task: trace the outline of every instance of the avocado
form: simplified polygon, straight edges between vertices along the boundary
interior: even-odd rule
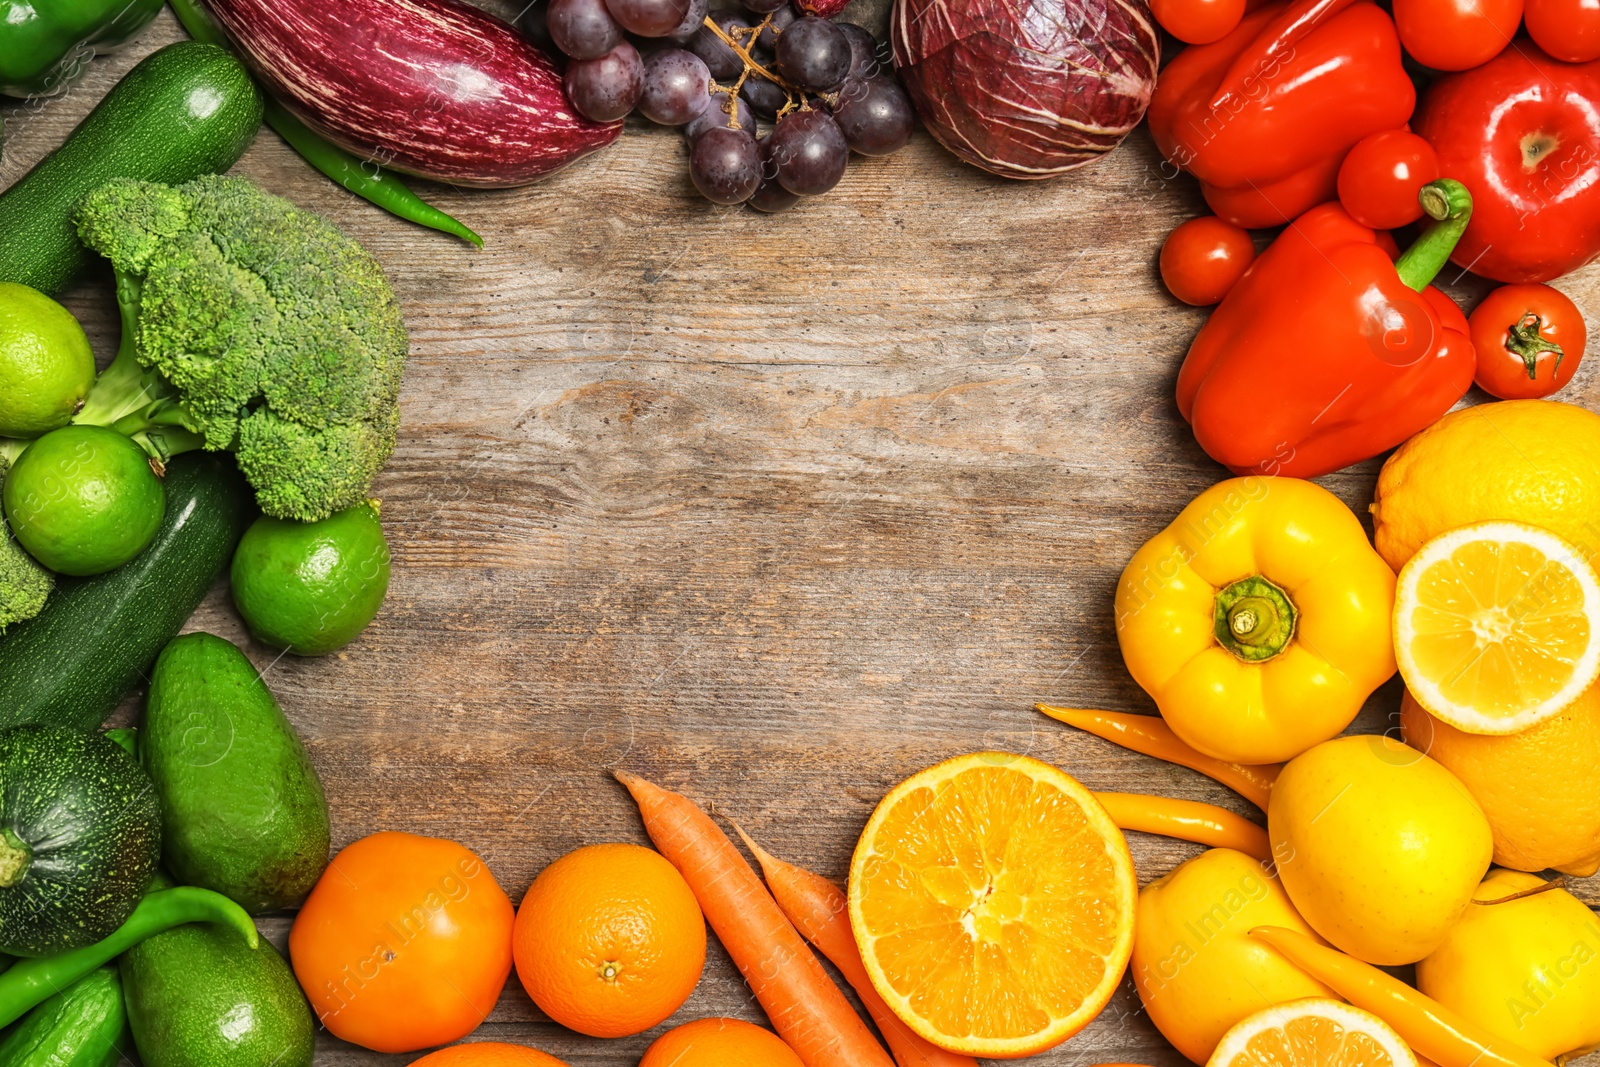
[[[299,737],[249,660],[230,642],[205,632],[178,636],[165,647],[154,666],[138,751],[155,786],[163,814],[163,859],[178,882],[219,891],[253,914],[297,905],[304,900],[327,864],[330,840],[329,812],[322,785]]]
[[[310,1009],[286,961],[264,938],[253,950],[233,931],[206,922],[177,927],[147,940],[124,953],[119,964],[129,1022],[142,1064],[152,1067],[311,1067],[315,1025]]]

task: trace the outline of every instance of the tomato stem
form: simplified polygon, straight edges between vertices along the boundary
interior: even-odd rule
[[[1529,380],[1536,379],[1538,357],[1547,352],[1555,352],[1555,370],[1559,370],[1565,352],[1560,345],[1543,337],[1541,332],[1544,324],[1542,318],[1535,312],[1529,310],[1507,328],[1507,336],[1504,342],[1506,350],[1523,359]]]

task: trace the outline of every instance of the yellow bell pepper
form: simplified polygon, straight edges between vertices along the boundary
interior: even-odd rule
[[[1193,500],[1166,529],[1140,548],[1121,575],[1115,602],[1118,640],[1130,674],[1154,699],[1165,721],[1184,742],[1209,756],[1236,764],[1282,763],[1345,730],[1372,691],[1396,672],[1390,628],[1396,575],[1370,545],[1357,517],[1330,492],[1300,479],[1252,476],[1223,481]]]

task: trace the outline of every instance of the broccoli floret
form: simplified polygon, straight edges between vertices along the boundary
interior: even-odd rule
[[[398,422],[397,400],[409,343],[395,297],[376,259],[332,225],[243,179],[211,176],[177,187],[130,180],[116,180],[91,193],[77,208],[77,223],[84,242],[110,259],[116,273],[124,326],[122,351],[96,384],[75,422],[111,426],[131,436],[160,461],[195,447],[233,450],[265,513],[309,522],[365,500],[373,479],[393,450]]]
[[[12,625],[33,618],[42,610],[54,586],[54,574],[32,558],[13,537],[4,521],[0,518],[0,636]],[[14,458],[28,442],[5,440],[0,442],[0,483]]]

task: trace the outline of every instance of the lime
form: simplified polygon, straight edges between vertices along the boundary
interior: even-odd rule
[[[165,494],[145,452],[128,438],[112,430],[94,426],[66,426],[38,438],[15,460],[2,489],[4,509],[18,542],[43,565],[59,573],[82,576],[106,572],[137,556],[153,540],[164,514]]]
[[[231,571],[234,602],[256,639],[305,656],[323,655],[348,645],[372,621],[383,601],[390,578],[390,554],[379,520],[376,501],[356,505],[317,522],[307,523],[262,516],[246,532],[234,556]]]
[[[95,378],[95,365],[89,342],[78,322],[64,307],[38,291],[16,283],[0,282],[0,436],[32,438],[66,425],[82,403]]]

